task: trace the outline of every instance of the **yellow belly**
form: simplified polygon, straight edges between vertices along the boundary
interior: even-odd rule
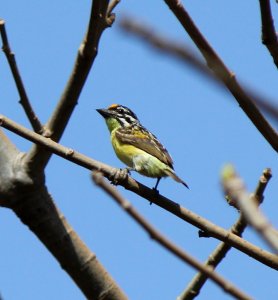
[[[164,177],[169,175],[169,166],[168,166],[153,156],[144,151],[129,144],[125,144],[121,143],[117,140],[112,131],[111,136],[111,141],[115,152],[118,158],[128,166],[134,169],[141,174],[148,177]]]

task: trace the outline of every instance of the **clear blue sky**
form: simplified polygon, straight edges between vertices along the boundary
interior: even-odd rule
[[[277,182],[278,167],[276,154],[225,90],[215,86],[181,64],[155,52],[141,43],[120,32],[116,22],[113,27],[107,30],[102,37],[98,56],[61,143],[105,163],[119,167],[124,166],[114,155],[104,121],[94,109],[108,106],[112,103],[121,103],[133,109],[145,126],[159,137],[174,158],[176,172],[191,186],[189,191],[169,178],[161,181],[159,189],[161,193],[215,223],[226,228],[230,227],[237,218],[237,212],[226,205],[219,183],[219,173],[224,163],[232,162],[245,180],[248,190],[253,191],[264,167],[272,167],[273,177],[266,191],[263,211],[277,228],[278,193]],[[91,183],[88,171],[60,158],[53,156],[46,170],[47,185],[57,204],[73,227],[131,299],[136,300],[175,299],[196,272],[154,242],[100,190]],[[30,98],[39,117],[44,123],[49,118],[61,94],[71,70],[76,53],[85,31],[90,9],[90,1],[11,1],[1,2],[1,17],[6,20],[8,35]],[[258,1],[196,1],[183,1],[191,15],[218,53],[241,80],[257,91],[272,99],[277,99],[277,71],[268,52],[260,41],[260,18]],[[0,212],[0,233],[1,239],[0,262],[0,293],[7,300],[23,299],[84,299],[83,295],[35,236],[20,222],[10,210],[2,208]],[[219,241],[212,239],[199,239],[197,229],[120,187],[122,194],[154,225],[173,241],[200,260],[205,260]],[[278,299],[276,272],[253,260],[236,250],[232,250],[218,269],[221,274],[257,299]],[[125,15],[130,15],[149,24],[160,33],[178,41],[193,45],[163,1],[123,1],[116,10],[118,20]],[[1,100],[1,113],[25,126],[30,127],[20,105],[14,83],[3,54],[0,56]],[[198,299],[232,299],[211,283],[207,283]],[[247,230],[243,237],[264,248],[269,249],[252,230]],[[30,149],[31,144],[12,134],[8,133],[13,142],[23,151]],[[155,184],[155,180],[133,174],[136,179],[151,187]],[[276,6],[273,2],[274,18],[278,18]]]

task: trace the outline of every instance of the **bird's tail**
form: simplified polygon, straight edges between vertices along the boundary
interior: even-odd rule
[[[187,182],[184,182],[181,178],[177,176],[175,172],[172,170],[166,170],[165,173],[173,179],[178,182],[183,184],[183,185],[189,189],[189,186],[185,183]]]

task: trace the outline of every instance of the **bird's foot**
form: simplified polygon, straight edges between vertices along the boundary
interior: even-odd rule
[[[131,168],[126,168],[122,169],[115,169],[114,173],[112,174],[111,175],[109,179],[113,185],[117,185],[121,182],[125,181],[130,173]]]
[[[159,196],[159,190],[157,188],[158,182],[155,186],[155,187],[152,188],[152,190],[154,194],[154,198],[157,198],[155,197]],[[151,200],[149,204],[152,205],[153,202]]]
[[[159,189],[158,191],[157,187],[153,187],[152,189],[156,195],[159,195]]]

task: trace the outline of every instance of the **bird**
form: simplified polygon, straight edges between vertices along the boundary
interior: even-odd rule
[[[142,125],[134,112],[127,107],[119,104],[113,104],[106,108],[96,109],[99,114],[105,119],[108,128],[110,132],[110,137],[112,145],[117,156],[121,161],[127,165],[126,171],[134,170],[142,175],[158,179],[153,189],[158,192],[157,188],[161,178],[169,176],[186,187],[189,188],[187,184],[174,172],[173,161],[170,155],[166,149],[153,134]]]

